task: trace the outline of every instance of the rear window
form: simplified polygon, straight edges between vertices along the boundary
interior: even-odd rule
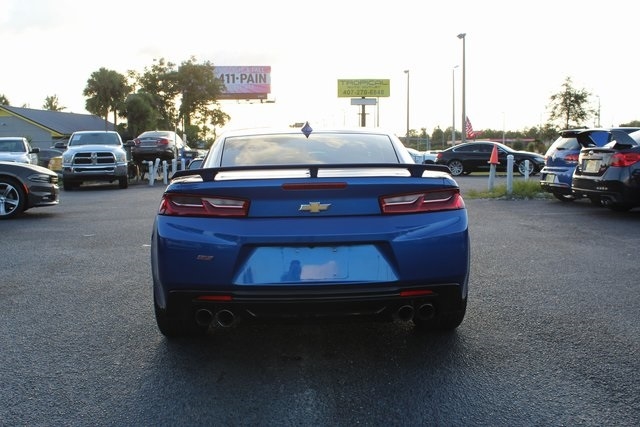
[[[313,134],[308,138],[301,134],[256,135],[244,137],[229,137],[224,140],[221,165],[224,166],[263,165],[312,164],[321,164],[334,163],[338,164],[353,163],[400,163],[399,159],[389,138],[385,135],[341,134],[319,134]]]
[[[14,140],[0,140],[0,152],[26,152],[25,144],[19,138]]]

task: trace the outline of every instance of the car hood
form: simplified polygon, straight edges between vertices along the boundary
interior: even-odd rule
[[[83,145],[71,146],[67,147],[66,152],[89,151],[102,151],[109,150],[113,151],[118,150],[123,150],[122,146],[110,144],[92,144],[90,145]]]
[[[18,162],[23,163],[30,163],[30,159],[28,155],[24,152],[2,152],[4,153],[0,153],[0,161]]]
[[[42,173],[50,175],[56,175],[50,169],[34,164],[23,163],[11,161],[0,160],[0,169],[4,171],[14,171],[19,169],[23,170],[25,169],[29,169],[36,173]]]

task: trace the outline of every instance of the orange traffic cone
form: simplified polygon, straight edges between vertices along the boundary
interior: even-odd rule
[[[497,165],[499,164],[497,146],[495,145],[494,144],[490,159],[488,163],[493,165]]]

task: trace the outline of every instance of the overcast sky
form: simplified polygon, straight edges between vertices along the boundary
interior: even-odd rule
[[[450,127],[454,121],[453,102],[455,98],[456,129],[461,127],[463,43],[456,35],[466,32],[466,112],[475,130],[494,129],[520,130],[546,121],[550,95],[559,92],[566,77],[572,77],[575,87],[591,92],[594,109],[600,104],[602,126],[613,125],[640,119],[637,103],[640,85],[634,56],[639,44],[637,21],[640,3],[618,0],[597,3],[569,0],[531,2],[484,0],[425,2],[413,0],[363,1],[306,0],[175,1],[153,0],[0,0],[0,38],[3,48],[0,70],[0,91],[13,105],[41,109],[46,96],[56,95],[67,112],[86,113],[82,92],[91,73],[102,67],[126,74],[127,70],[142,71],[160,57],[178,64],[194,56],[198,62],[209,61],[218,66],[271,65],[271,104],[251,104],[222,100],[222,108],[233,117],[228,127],[282,125],[309,120],[315,126],[359,126],[359,107],[351,106],[349,98],[337,98],[337,79],[390,79],[391,97],[381,98],[379,107],[367,106],[367,125],[378,125],[404,136],[407,118],[407,75],[404,70],[409,70],[409,120],[411,129]]]

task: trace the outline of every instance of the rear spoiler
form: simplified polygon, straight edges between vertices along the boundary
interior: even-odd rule
[[[180,178],[190,176],[200,176],[203,181],[213,181],[218,173],[225,172],[234,171],[285,170],[304,169],[309,170],[311,178],[318,178],[318,171],[321,169],[361,169],[365,168],[404,169],[410,172],[411,177],[421,177],[424,171],[435,171],[450,174],[449,168],[445,165],[438,164],[380,163],[364,163],[344,164],[340,163],[338,164],[301,164],[279,165],[264,165],[236,166],[183,170],[177,171],[173,174],[171,179]]]

